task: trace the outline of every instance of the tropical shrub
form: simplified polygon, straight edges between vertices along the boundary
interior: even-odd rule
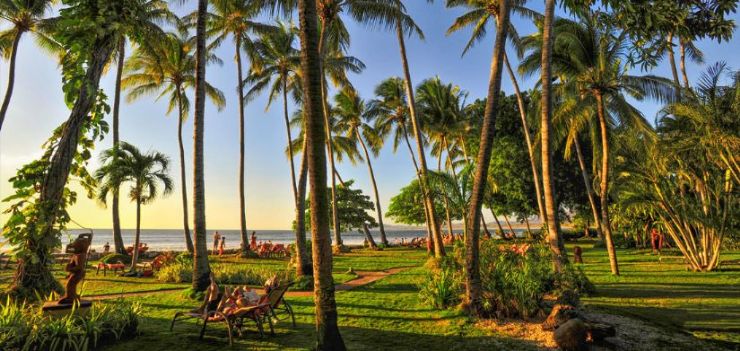
[[[120,254],[112,253],[105,256],[100,259],[100,262],[107,264],[119,263],[130,264],[131,260],[131,256],[126,255],[124,254]]]
[[[427,272],[423,279],[418,283],[420,299],[426,304],[432,305],[436,308],[446,308],[456,305],[461,301],[461,297],[463,290],[463,283],[462,268],[453,257],[443,257],[439,259],[430,258],[426,265]]]

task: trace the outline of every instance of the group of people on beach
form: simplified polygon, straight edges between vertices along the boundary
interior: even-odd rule
[[[212,254],[215,255],[217,251],[219,256],[222,256],[225,249],[225,242],[226,238],[217,231],[216,231],[213,236],[213,241]]]

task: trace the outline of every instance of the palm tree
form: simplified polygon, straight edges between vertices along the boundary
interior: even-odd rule
[[[244,94],[244,79],[242,69],[242,50],[252,57],[254,49],[254,44],[250,35],[272,31],[274,27],[254,21],[255,17],[263,10],[259,2],[244,0],[212,0],[213,12],[208,15],[208,35],[215,37],[211,47],[216,47],[230,36],[234,39],[235,59],[237,67],[237,89],[239,96],[240,147],[239,170],[239,192],[241,248],[242,257],[246,257],[249,250],[249,240],[247,230],[246,217],[244,179],[245,157],[245,132],[244,128],[245,120],[244,111],[245,107]]]
[[[138,47],[132,56],[126,63],[125,69],[126,73],[121,82],[122,87],[129,91],[127,98],[129,102],[134,101],[147,94],[159,94],[157,99],[164,98],[168,100],[168,115],[177,107],[178,115],[177,135],[179,150],[180,172],[183,217],[183,224],[186,246],[190,253],[194,250],[189,227],[188,205],[185,154],[182,132],[183,125],[187,119],[189,112],[190,102],[187,96],[187,90],[195,86],[195,58],[191,50],[195,39],[183,31],[177,34],[171,33],[155,42]],[[226,105],[223,93],[206,82],[207,95],[216,106],[220,109]],[[212,54],[208,55],[209,62],[220,63],[219,59]]]
[[[498,18],[498,7],[490,6],[488,0],[447,0],[447,7],[465,7],[468,11],[456,19],[447,32],[448,35],[472,26],[473,31],[469,40],[462,52],[463,57],[477,42],[482,40],[487,32],[486,28],[491,20]],[[519,87],[518,82],[506,53],[504,53],[504,63],[508,74],[512,83],[517,100],[518,107],[530,160],[540,219],[545,220],[545,213],[542,201],[541,186],[533,143],[531,138],[527,120],[524,99]],[[511,11],[525,18],[536,19],[542,17],[539,13],[523,6],[525,1],[517,0],[511,3]],[[519,45],[519,35],[514,26],[509,22],[508,35],[517,47]]]
[[[652,98],[662,102],[670,102],[674,96],[674,88],[669,80],[651,75],[639,76],[629,75],[627,66],[621,62],[626,61],[627,54],[625,44],[626,36],[624,32],[615,34],[612,27],[600,25],[597,14],[581,14],[579,23],[564,19],[556,21],[554,28],[557,38],[554,42],[553,56],[556,60],[552,70],[565,80],[560,90],[570,92],[569,97],[574,100],[573,105],[581,104],[588,108],[595,109],[601,146],[600,190],[601,224],[609,256],[612,274],[619,275],[618,263],[612,240],[611,226],[609,217],[608,186],[610,168],[609,131],[612,125],[621,125],[648,131],[649,126],[641,113],[627,101],[627,95],[637,100]],[[540,56],[539,45],[534,40],[527,45],[534,50],[523,60],[520,70],[530,72],[537,70],[536,58]],[[577,114],[576,119],[595,115],[593,114]],[[576,127],[589,124],[584,122],[575,122]]]
[[[131,183],[129,198],[136,203],[136,230],[130,272],[134,274],[139,255],[141,214],[141,206],[151,203],[158,198],[160,190],[158,185],[163,185],[162,195],[166,196],[173,191],[172,179],[168,175],[169,158],[163,154],[158,152],[142,153],[137,147],[122,141],[119,145],[105,151],[101,155],[101,162],[103,166],[95,173],[95,177],[99,184],[98,200],[102,203],[106,203],[107,195],[118,189],[125,183]]]
[[[380,150],[379,146],[380,144],[377,132],[367,123],[365,102],[358,96],[357,92],[350,88],[345,88],[340,93],[335,96],[335,105],[334,113],[338,118],[336,128],[355,144],[359,143],[363,151],[365,160],[369,173],[375,197],[375,205],[377,214],[381,240],[383,245],[388,246],[389,244],[385,232],[379,194],[371,159],[367,144],[369,144],[374,156],[377,157]]]
[[[206,82],[206,69],[207,55],[205,42],[207,34],[206,29],[208,0],[198,0],[198,5],[196,19],[196,48],[195,71],[195,99],[193,135],[194,145],[193,159],[194,163],[194,212],[194,245],[192,290],[197,291],[204,291],[208,287],[210,278],[210,269],[208,257],[206,230],[204,169],[204,156],[203,152],[205,112]]]
[[[166,1],[158,0],[138,0],[143,11],[139,12],[137,17],[129,25],[119,27],[118,34],[116,52],[114,52],[117,68],[116,72],[112,119],[113,146],[118,145],[120,139],[119,132],[119,125],[121,86],[125,56],[126,40],[129,35],[134,40],[142,43],[157,42],[164,34],[159,25],[166,23],[174,23],[179,20],[169,11]],[[117,190],[113,189],[112,207],[111,205],[114,243],[115,251],[121,254],[125,253],[124,245],[121,234],[119,207],[119,195]],[[143,32],[147,34],[140,38],[134,35]],[[187,247],[192,252],[192,243]],[[189,231],[186,231],[189,237]]]
[[[316,349],[320,351],[337,350],[342,351],[346,349],[337,324],[337,313],[332,274],[332,257],[331,244],[329,240],[328,201],[325,189],[327,181],[325,145],[327,136],[322,104],[323,99],[321,59],[319,42],[321,41],[317,26],[318,22],[316,0],[298,0],[298,12],[300,25],[302,86],[303,93],[306,151],[310,182],[310,193],[312,244],[313,257],[315,313],[317,342]]]
[[[50,36],[55,20],[46,17],[50,11],[54,0],[2,0],[0,3],[0,18],[11,23],[11,27],[1,32],[0,33],[0,40],[8,43],[8,47],[3,50],[5,55],[9,56],[8,79],[8,83],[5,95],[0,108],[0,130],[2,130],[2,126],[5,119],[14,88],[15,70],[17,53],[20,41],[23,35],[28,32],[32,33],[38,44],[44,49],[51,50],[58,48],[59,44],[54,41]]]
[[[412,128],[417,146],[417,152],[419,159],[419,167],[418,171],[420,179],[420,185],[424,194],[426,213],[428,225],[431,230],[431,239],[434,244],[435,256],[439,257],[445,255],[445,251],[440,230],[440,226],[435,214],[434,201],[428,188],[428,170],[424,148],[424,141],[419,121],[416,110],[413,85],[410,72],[405,42],[405,36],[415,34],[423,40],[423,32],[408,14],[401,0],[392,0],[396,8],[395,18],[391,21],[396,30],[397,38],[399,45],[401,61],[404,74],[404,86],[408,103],[409,114]]]
[[[299,91],[300,79],[298,75],[300,68],[300,52],[294,46],[299,31],[292,23],[288,24],[278,21],[277,30],[263,35],[254,43],[254,54],[250,71],[244,83],[251,87],[246,94],[245,99],[250,100],[259,93],[268,88],[268,103],[267,108],[282,95],[283,105],[283,115],[285,123],[288,143],[288,156],[291,173],[291,182],[296,209],[296,253],[297,257],[296,276],[312,275],[310,258],[307,252],[305,226],[303,222],[305,217],[306,162],[302,160],[300,170],[300,187],[297,183],[294,161],[295,155],[288,106],[288,93]]]

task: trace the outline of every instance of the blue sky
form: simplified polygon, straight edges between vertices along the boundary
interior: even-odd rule
[[[55,127],[68,117],[68,110],[63,102],[59,69],[53,58],[40,51],[31,38],[27,37],[20,43],[14,95],[0,138],[0,197],[5,197],[13,191],[7,181],[20,166],[40,156],[41,145]],[[248,104],[246,111],[246,163],[247,222],[250,229],[288,229],[294,216],[288,162],[283,152],[286,144],[285,130],[280,103],[266,111],[266,99],[261,97]],[[237,173],[238,161],[238,116],[234,51],[230,43],[226,43],[216,52],[224,61],[224,66],[210,66],[206,78],[225,93],[228,105],[220,112],[208,104],[205,131],[206,206],[208,227],[212,229],[238,228],[239,218]],[[436,75],[446,82],[453,82],[469,92],[469,101],[485,96],[487,86],[494,31],[464,57],[459,56],[470,32],[462,32],[446,37],[446,29],[461,12],[457,9],[445,9],[441,0],[431,6],[422,0],[406,1],[407,7],[425,33],[427,40],[409,39],[407,46],[414,84]],[[121,108],[121,138],[145,150],[158,150],[170,156],[176,193],[144,208],[142,226],[146,228],[181,228],[180,183],[175,118],[165,115],[167,103],[146,97],[132,104],[124,103]],[[362,60],[368,66],[363,73],[350,77],[364,99],[371,99],[374,86],[385,78],[401,75],[399,51],[394,33],[359,26],[347,20],[352,39],[350,54]],[[387,208],[389,199],[414,177],[410,159],[403,149],[394,155],[388,146],[374,162],[383,208]],[[110,213],[93,201],[82,196],[70,212],[76,221],[86,226],[100,228],[110,227]],[[721,44],[702,40],[698,45],[704,52],[708,64],[724,59],[737,70],[735,57],[740,53],[740,40],[736,38]],[[369,195],[371,190],[366,168],[362,163],[356,166],[347,163],[337,166],[344,179],[355,179],[358,186]],[[192,196],[192,118],[184,130],[189,192]],[[134,207],[124,201],[121,209],[123,228],[134,227]],[[652,120],[661,106],[650,102],[636,103],[648,120]],[[514,16],[513,20],[521,35],[532,33],[535,27],[526,20]],[[101,87],[112,97],[115,70],[110,70],[101,81]],[[7,83],[8,63],[4,60],[0,65],[0,87],[3,94]],[[704,67],[688,63],[689,79],[694,83]],[[661,64],[650,73],[668,77],[671,71],[667,64]],[[193,1],[174,9],[182,15],[195,9]],[[510,81],[504,76],[502,89],[509,94],[513,92]],[[110,136],[96,146],[98,151],[110,147],[111,141]],[[542,1],[530,1],[530,7],[542,12]],[[520,82],[523,88],[530,88],[535,80]],[[90,165],[93,170],[98,167],[97,159]],[[3,223],[8,216],[0,214]]]

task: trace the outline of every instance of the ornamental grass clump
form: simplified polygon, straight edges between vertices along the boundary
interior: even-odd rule
[[[425,303],[441,309],[450,307],[460,303],[463,290],[462,268],[458,262],[452,257],[443,257],[441,258],[430,258],[425,265],[427,272],[422,281],[418,283],[420,300]]]

